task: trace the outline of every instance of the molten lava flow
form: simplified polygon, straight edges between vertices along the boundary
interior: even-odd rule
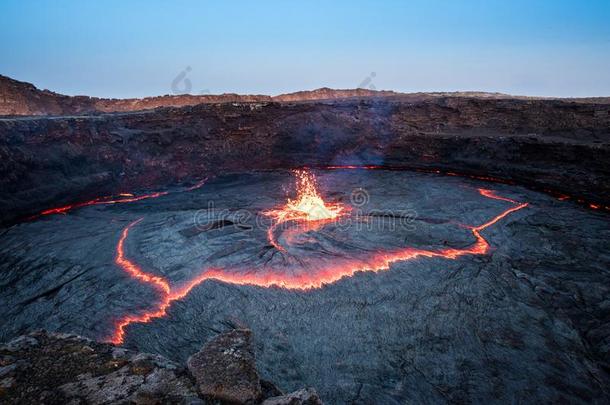
[[[151,198],[156,198],[168,194],[168,192],[157,192],[149,194],[143,195],[137,197],[132,194],[123,193],[118,196],[122,198],[113,199],[112,197],[101,197],[85,202],[72,204],[67,206],[49,209],[41,212],[40,215],[63,214],[73,209],[79,208],[92,205],[115,204],[122,203],[126,203],[138,201]]]
[[[183,191],[192,191],[201,188],[205,183],[208,179],[209,178],[203,178],[194,184],[194,185],[187,188]]]
[[[516,205],[505,210],[481,225],[468,227],[476,240],[470,247],[462,249],[450,248],[439,250],[418,249],[409,247],[386,252],[378,252],[365,259],[339,258],[329,265],[321,266],[310,272],[301,273],[287,272],[283,273],[271,272],[241,272],[228,269],[207,269],[189,282],[176,289],[170,287],[169,282],[161,277],[144,272],[139,266],[125,257],[124,244],[131,228],[142,220],[131,223],[123,230],[117,246],[116,263],[130,276],[151,285],[159,291],[161,298],[154,308],[139,315],[127,315],[117,321],[114,330],[108,340],[118,345],[124,341],[126,327],[133,323],[146,323],[166,315],[169,307],[173,301],[183,299],[196,286],[207,280],[215,280],[231,284],[270,287],[276,286],[288,289],[303,290],[318,288],[363,271],[376,272],[389,270],[392,263],[414,259],[420,257],[435,257],[453,260],[466,255],[481,255],[489,252],[490,246],[486,239],[482,236],[481,232],[511,214],[528,206],[528,203],[520,203],[511,199],[499,196],[493,190],[479,189],[479,193],[484,197],[507,202]],[[293,213],[291,207],[285,215],[277,214],[281,218],[294,215],[298,218],[309,218],[309,213]],[[286,205],[292,207],[300,207],[300,198]],[[310,177],[305,183],[313,184]],[[341,211],[333,211],[339,215]]]
[[[114,344],[121,344],[124,340],[125,332],[125,328],[132,323],[148,323],[153,319],[165,316],[167,310],[173,301],[184,298],[190,291],[194,287],[209,277],[194,279],[174,292],[170,287],[169,282],[162,277],[150,274],[144,271],[135,263],[125,257],[124,248],[124,243],[128,235],[131,228],[141,222],[142,217],[127,226],[122,232],[116,248],[116,254],[115,263],[120,267],[131,277],[148,284],[158,290],[161,295],[161,300],[157,303],[155,308],[138,315],[127,315],[117,321],[115,325],[115,329],[107,341]]]
[[[134,202],[153,198],[157,198],[169,194],[168,190],[167,191],[157,192],[136,196],[131,193],[120,193],[117,197],[113,196],[99,197],[89,201],[67,205],[62,207],[53,208],[45,210],[36,215],[27,219],[31,220],[41,216],[56,214],[65,214],[69,211],[87,206],[96,205],[104,205]],[[192,186],[180,191],[193,191],[203,186],[207,178],[206,178],[199,181]]]
[[[325,223],[336,220],[349,209],[342,204],[325,202],[317,190],[317,182],[314,174],[305,169],[298,169],[293,171],[296,178],[296,187],[297,197],[295,200],[289,199],[283,208],[263,212],[263,214],[272,218],[274,222],[267,232],[269,243],[279,250],[284,251],[286,250],[276,242],[274,235],[275,229],[280,225],[289,221],[300,223],[314,222],[307,227],[310,230],[316,229]]]
[[[114,199],[111,197],[100,197],[93,200],[69,205],[61,207],[44,210],[38,215],[64,214],[71,210],[87,206],[96,205],[116,204],[121,203],[126,203],[144,200],[144,199],[155,198],[168,194],[168,192],[156,192],[150,194],[142,195],[137,197],[132,194],[124,193],[119,194],[120,198]]]
[[[115,263],[125,270],[129,275],[146,283],[149,283],[166,293],[169,294],[170,290],[169,284],[163,278],[143,272],[137,265],[127,259],[126,258],[124,252],[124,243],[128,235],[130,229],[142,221],[142,217],[128,225],[123,231],[117,245]]]
[[[490,198],[509,202],[515,204],[519,204],[519,202],[515,201],[515,200],[504,197],[498,196],[495,191],[481,188],[478,189],[478,190],[480,194],[486,197]]]

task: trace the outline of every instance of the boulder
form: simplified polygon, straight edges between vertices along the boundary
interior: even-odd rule
[[[189,370],[196,380],[197,388],[201,397],[234,403],[257,403],[264,397],[260,379],[256,369],[255,358],[251,343],[252,337],[251,331],[247,329],[236,329],[229,332],[219,335],[204,345],[200,351],[189,358],[187,365]]]

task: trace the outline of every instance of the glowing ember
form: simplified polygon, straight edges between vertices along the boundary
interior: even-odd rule
[[[481,232],[511,214],[528,206],[528,203],[520,203],[514,200],[499,196],[493,190],[479,189],[479,193],[484,197],[506,202],[514,205],[481,225],[468,227],[476,240],[471,246],[464,248],[450,248],[439,250],[427,250],[408,247],[386,252],[375,252],[365,259],[345,258],[336,260],[334,263],[321,266],[314,271],[300,274],[292,272],[281,273],[273,272],[236,272],[229,269],[211,268],[205,270],[185,285],[174,289],[164,278],[146,273],[135,263],[126,258],[124,252],[124,243],[131,228],[142,220],[137,220],[124,229],[117,245],[116,263],[131,277],[149,284],[161,294],[161,298],[151,310],[135,315],[127,315],[117,321],[114,329],[108,340],[118,345],[124,341],[126,327],[133,323],[150,323],[153,319],[163,317],[167,314],[167,310],[173,301],[180,300],[187,296],[194,287],[207,280],[214,280],[237,285],[248,285],[268,288],[275,286],[289,289],[302,290],[318,288],[363,271],[376,272],[387,271],[392,263],[411,260],[421,257],[436,257],[453,260],[466,255],[480,255],[487,254],[491,247]],[[281,217],[297,215],[296,218],[302,219],[310,217],[308,212],[293,213],[294,209],[288,209],[288,213]],[[319,196],[315,190],[315,180],[307,176],[302,185],[313,185],[314,196]],[[288,202],[287,207],[299,207],[300,199]],[[339,210],[330,220],[335,218],[343,211]],[[305,191],[308,186],[300,189]]]

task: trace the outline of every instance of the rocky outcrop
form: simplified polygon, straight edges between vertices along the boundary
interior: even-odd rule
[[[118,403],[151,403],[149,402],[191,403],[198,398],[190,377],[184,367],[156,355],[140,354],[105,344],[101,344],[76,335],[39,332],[35,332],[15,339],[0,348],[2,362],[0,402],[13,403],[45,403],[49,404],[70,403],[93,403],[97,404]]]
[[[159,404],[163,403],[188,404],[221,403],[246,404],[266,403],[277,404],[321,404],[315,390],[307,388],[285,396],[272,384],[259,379],[251,346],[249,330],[236,330],[220,335],[204,346],[201,352],[194,355],[189,361],[188,368],[156,355],[134,352],[107,344],[99,343],[76,335],[38,331],[16,338],[0,347],[0,403],[91,404]]]
[[[110,99],[82,96],[67,96],[47,90],[40,90],[30,83],[22,82],[0,75],[0,116],[72,115],[105,112],[122,112],[152,109],[162,107],[179,107],[207,103],[255,102],[272,101],[271,96],[259,95],[244,95],[232,94],[210,95],[168,95],[135,99]]]
[[[263,394],[259,376],[256,369],[251,342],[251,331],[242,329],[238,329],[218,336],[204,346],[201,351],[190,357],[188,361],[188,368],[196,379],[198,392],[205,398],[217,398],[226,402],[249,403],[259,401]]]

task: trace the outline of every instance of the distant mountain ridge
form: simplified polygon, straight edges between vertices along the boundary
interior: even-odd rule
[[[141,98],[121,99],[113,99],[84,96],[69,96],[46,90],[40,90],[32,84],[0,75],[0,115],[7,116],[56,115],[74,115],[99,112],[126,112],[153,109],[161,107],[180,107],[200,104],[227,103],[276,102],[301,102],[331,100],[381,98],[405,101],[420,101],[442,97],[455,97],[497,99],[546,99],[538,97],[515,96],[499,93],[473,92],[441,92],[419,93],[401,93],[387,90],[353,89],[332,89],[327,87],[272,96],[266,95],[243,95],[232,93],[226,93],[218,95],[167,95]],[[593,97],[595,98],[559,99],[575,102],[610,103],[610,97]]]

